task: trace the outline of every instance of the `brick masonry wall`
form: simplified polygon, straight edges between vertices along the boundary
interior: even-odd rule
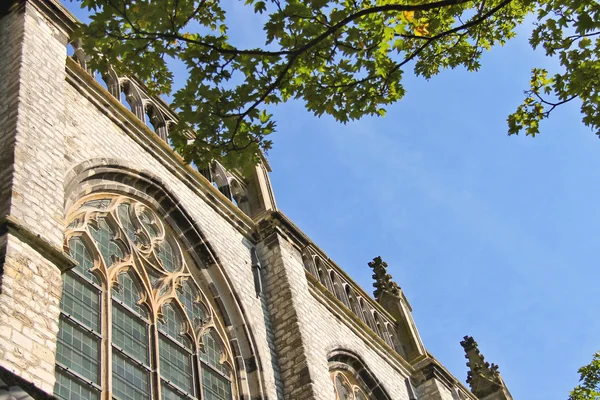
[[[12,13],[3,17],[0,22],[0,55],[0,76],[4,77],[0,81],[0,150],[0,194],[0,216],[7,216],[10,206],[10,197],[13,173],[14,148],[17,114],[17,102],[18,98],[21,55],[24,29],[22,14]]]
[[[64,199],[62,185],[64,174],[64,105],[65,79],[66,35],[43,16],[31,3],[27,2],[25,6],[24,36],[21,63],[12,73],[19,73],[18,112],[15,136],[14,165],[10,214],[44,239],[57,247],[61,247],[63,241]]]
[[[62,179],[64,172],[64,152],[62,121],[65,75],[66,35],[50,22],[30,3],[18,3],[3,19],[0,30],[0,97],[2,101],[0,108],[0,167],[2,238],[0,301],[0,366],[29,380],[45,392],[51,392],[54,384],[54,364],[61,284],[59,269],[40,252],[7,232],[6,216],[16,222],[50,248],[61,249],[63,239],[63,202]]]
[[[281,374],[283,397],[287,399],[312,399],[317,398],[313,385],[315,372],[307,351],[311,339],[303,317],[302,309],[306,303],[308,288],[303,270],[296,269],[289,243],[278,234],[274,232],[264,240],[260,248],[262,256],[265,262],[266,275],[265,289],[269,315],[271,316],[275,351],[278,356],[278,364]]]
[[[56,346],[56,336],[58,332],[58,319],[60,298],[62,291],[60,272],[55,265],[40,256],[35,249],[9,234],[7,242],[7,250],[0,288],[0,362],[4,368],[31,382],[44,391],[51,393],[54,385],[54,369]]]

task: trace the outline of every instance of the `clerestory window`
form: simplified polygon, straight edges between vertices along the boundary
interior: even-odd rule
[[[130,197],[110,195],[96,196],[82,203],[70,217],[66,235],[68,251],[78,262],[78,266],[63,275],[63,293],[57,347],[55,396],[65,399],[93,399],[110,398],[124,400],[153,399],[187,399],[232,400],[235,395],[235,371],[232,367],[232,358],[219,317],[210,305],[194,275],[191,262],[171,230],[150,208]]]

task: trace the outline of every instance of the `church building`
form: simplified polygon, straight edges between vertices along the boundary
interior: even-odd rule
[[[495,365],[485,362],[471,336],[462,341],[469,367],[466,387],[428,352],[413,321],[409,301],[386,270],[387,265],[379,256],[371,262],[376,289],[373,297],[363,290],[278,208],[269,178],[270,166],[265,158],[249,175],[227,170],[216,161],[201,171],[186,163],[168,144],[168,133],[178,117],[162,99],[150,96],[138,79],[109,71],[100,76],[89,70],[80,40],[71,36],[78,20],[57,0],[4,0],[0,2],[0,399],[73,399],[336,400],[512,400]]]

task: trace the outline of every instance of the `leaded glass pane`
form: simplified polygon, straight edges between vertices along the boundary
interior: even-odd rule
[[[142,367],[132,362],[117,352],[113,351],[112,373],[113,381],[113,394],[118,398],[122,400],[135,400],[150,399],[150,375],[148,371]]]
[[[150,237],[156,237],[158,233],[158,231],[155,226],[155,225],[152,221],[151,217],[149,215],[148,211],[144,211],[140,213],[139,213],[138,217],[144,227],[147,230]]]
[[[63,312],[70,315],[75,319],[90,328],[96,331],[100,331],[100,323],[99,318],[100,314],[99,295],[98,291],[90,284],[85,282],[71,271],[63,275],[63,295],[61,301],[61,308]]]
[[[193,285],[189,279],[183,283],[182,287],[178,289],[178,297],[181,302],[185,306],[188,316],[194,325],[195,326],[201,326],[203,322],[206,318],[206,314],[204,308],[201,303],[197,301],[198,297],[197,292]]]
[[[100,343],[97,337],[62,317],[59,322],[59,332],[58,336],[56,361],[64,366],[69,368],[88,379],[99,384],[99,373]]]
[[[69,227],[86,227],[88,232],[76,232],[68,239],[69,252],[78,263],[74,270],[65,274],[56,358],[57,364],[55,392],[59,399],[99,399],[102,370],[112,374],[112,396],[120,400],[152,399],[152,379],[161,378],[161,398],[166,400],[195,399],[201,386],[204,394],[202,400],[232,400],[232,387],[229,379],[229,367],[221,363],[224,353],[223,343],[217,335],[205,334],[203,351],[198,354],[203,363],[200,372],[195,360],[193,341],[183,332],[187,327],[186,313],[193,326],[200,326],[211,314],[201,301],[199,289],[189,277],[177,291],[177,296],[183,306],[181,310],[176,300],[163,306],[163,319],[157,322],[159,330],[158,349],[153,349],[149,320],[149,311],[144,303],[138,304],[145,296],[144,284],[148,279],[157,296],[172,287],[172,274],[164,273],[179,271],[185,264],[176,238],[169,236],[155,214],[131,198],[107,195],[108,198],[87,201]],[[100,258],[108,268],[127,253],[130,241],[139,243],[147,235],[139,235],[141,229],[146,231],[155,242],[146,243],[153,252],[149,258],[144,247],[133,260],[136,264],[118,275],[117,282],[112,289],[111,311],[101,309],[104,288],[111,286],[99,275],[89,273]],[[112,331],[111,341],[105,344],[112,350],[112,366],[100,367],[102,335],[106,340],[106,328]],[[155,377],[151,371],[155,367],[159,367],[161,377]],[[157,355],[160,366],[150,365]]]
[[[170,303],[162,305],[162,311],[163,317],[161,321],[159,321],[159,329],[163,332],[170,336],[181,344],[188,348],[190,347],[188,343],[182,335],[182,333],[184,326],[181,316],[178,314]]]
[[[161,399],[164,400],[176,400],[189,399],[190,397],[184,395],[171,388],[163,381],[162,383],[161,390]]]
[[[72,229],[77,227],[81,225],[83,221],[83,219],[82,217],[78,217],[74,219],[68,224],[67,228],[70,229]]]
[[[130,212],[130,204],[126,203],[121,203],[118,208],[118,213],[119,219],[121,223],[121,226],[132,242],[137,243],[136,233],[136,229],[131,219]]]
[[[352,390],[349,384],[343,377],[341,374],[337,374],[335,378],[335,387],[337,394],[337,399],[342,400],[349,400],[353,399]]]
[[[55,396],[66,400],[79,399],[91,399],[89,400],[99,399],[100,392],[88,384],[81,381],[75,377],[64,372],[57,368],[56,375],[56,381],[54,391]]]
[[[94,265],[93,259],[82,240],[80,237],[73,237],[68,241],[69,251],[70,255],[79,263],[73,268],[85,276],[93,281],[93,282],[98,283],[97,278],[89,271]]]
[[[172,245],[166,239],[157,247],[157,254],[160,261],[162,265],[167,271],[172,272],[179,269],[179,259]]]
[[[91,200],[86,202],[81,206],[84,207],[90,207],[94,208],[103,209],[107,208],[110,204],[111,200],[109,199],[99,199],[95,200]]]
[[[106,221],[106,218],[98,216],[97,221],[98,228],[97,229],[91,226],[89,228],[90,233],[96,242],[107,267],[113,264],[111,256],[115,255],[118,259],[123,257],[123,252],[114,241],[115,234]]]
[[[113,307],[112,320],[113,344],[119,347],[132,357],[143,363],[148,364],[148,327],[146,323],[132,313],[118,305],[114,303]]]
[[[206,367],[203,367],[202,373],[203,400],[231,400],[231,383],[226,379],[217,373]]]
[[[159,345],[160,361],[160,369],[161,377],[169,381],[183,390],[188,393],[193,394],[193,376],[192,355],[180,347],[164,336],[160,335]]]
[[[206,333],[203,337],[202,344],[203,342],[203,349],[200,354],[201,360],[203,361],[224,374],[228,373],[227,369],[221,362],[221,357],[224,352],[222,347],[220,343],[215,339],[211,333]]]
[[[147,316],[146,308],[138,303],[142,297],[142,291],[137,282],[126,272],[125,272],[118,275],[118,285],[112,289],[112,293],[113,297],[119,300],[136,312],[143,316]]]

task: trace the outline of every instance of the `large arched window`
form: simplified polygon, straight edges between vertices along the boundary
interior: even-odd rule
[[[110,397],[122,400],[155,399],[191,399],[232,400],[237,392],[231,350],[223,339],[224,331],[218,316],[205,296],[194,272],[195,268],[170,228],[147,206],[130,197],[111,195],[96,195],[81,201],[69,218],[66,236],[69,253],[78,261],[78,266],[63,275],[63,292],[57,349],[55,396],[66,399],[97,399]]]

